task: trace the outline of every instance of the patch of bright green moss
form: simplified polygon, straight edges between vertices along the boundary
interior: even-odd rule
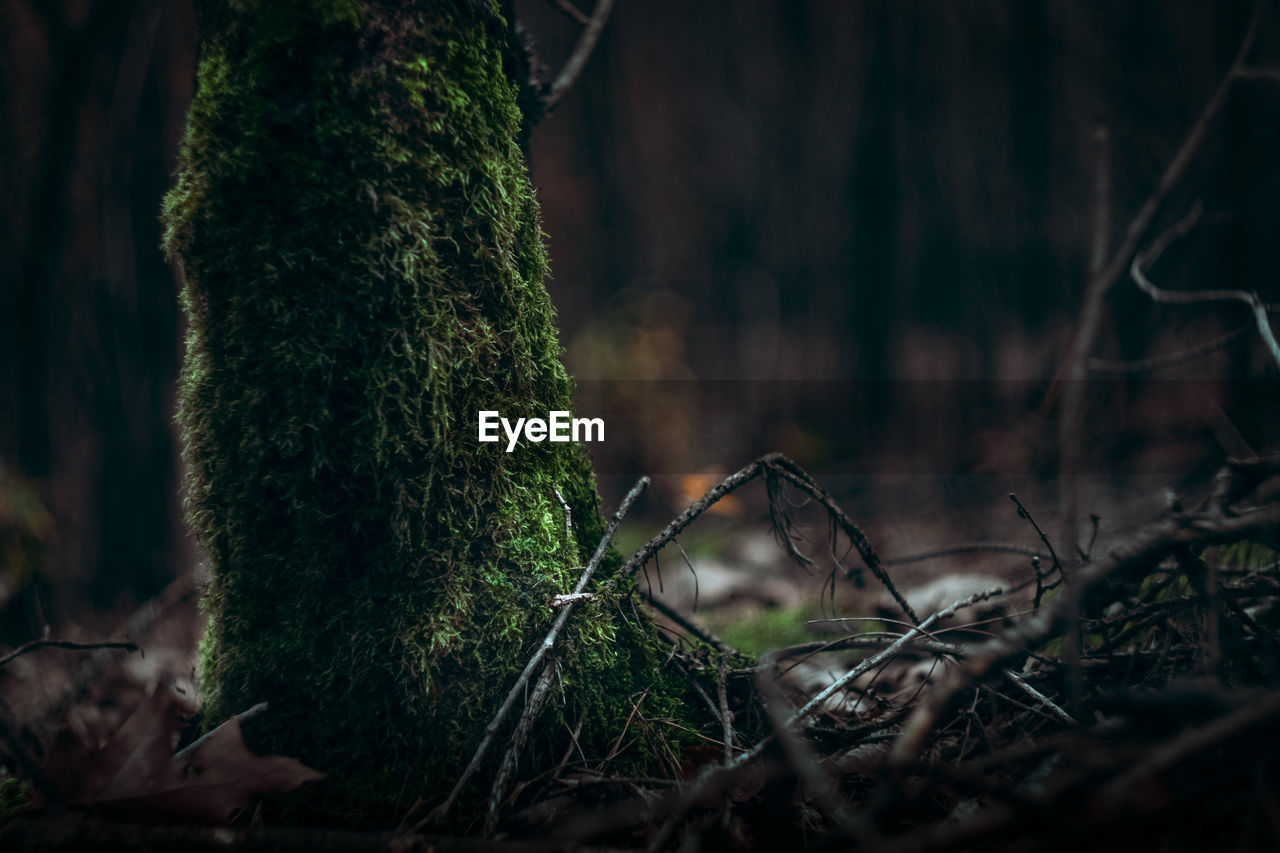
[[[810,606],[802,605],[797,607],[769,609],[745,618],[736,618],[722,625],[712,622],[712,627],[718,630],[723,640],[732,647],[749,656],[758,656],[769,650],[813,641],[817,636],[805,622],[819,617]]]
[[[572,385],[559,359],[538,210],[516,139],[520,122],[514,87],[503,72],[504,23],[476,3],[330,0],[207,0],[199,79],[176,185],[165,199],[166,249],[186,273],[182,300],[189,322],[179,413],[188,465],[187,514],[210,565],[200,674],[205,718],[211,725],[264,700],[272,709],[248,734],[255,748],[297,757],[330,775],[298,806],[304,819],[384,826],[418,798],[439,799],[463,769],[485,726],[551,621],[550,597],[570,590],[603,531],[590,462],[574,444],[527,445],[512,453],[476,440],[476,416],[482,408],[529,416],[572,407]],[[583,748],[606,753],[632,713],[632,699],[647,690],[646,716],[682,718],[682,683],[667,671],[651,624],[611,597],[580,608],[554,656],[561,671],[530,754],[562,749],[572,725],[583,719]],[[660,745],[642,740],[629,754],[639,768]],[[566,534],[557,488],[572,509],[573,530]],[[613,554],[597,578],[607,578],[620,564]]]

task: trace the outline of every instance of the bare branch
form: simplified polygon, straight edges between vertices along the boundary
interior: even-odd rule
[[[1188,305],[1220,301],[1239,301],[1250,308],[1259,334],[1276,364],[1280,368],[1280,346],[1271,327],[1267,313],[1267,306],[1256,293],[1237,289],[1208,289],[1192,291],[1170,291],[1154,285],[1145,274],[1157,262],[1169,245],[1191,232],[1199,221],[1202,211],[1201,205],[1197,202],[1184,217],[1160,234],[1148,249],[1136,255],[1130,267],[1130,275],[1135,284],[1155,302],[1167,304]]]
[[[577,79],[596,46],[614,6],[614,0],[598,0],[592,15],[579,37],[566,63],[552,84],[544,102],[545,110],[550,113],[558,104]]]

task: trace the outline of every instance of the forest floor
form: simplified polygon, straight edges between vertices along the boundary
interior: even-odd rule
[[[195,574],[184,576],[127,620],[105,649],[35,648],[4,662],[0,682],[5,734],[0,847],[7,849],[365,849],[843,849],[913,851],[968,849],[1276,849],[1280,843],[1280,567],[1274,546],[1280,537],[1280,458],[1233,462],[1217,480],[1172,493],[1161,479],[1083,485],[1084,536],[1075,555],[1052,553],[1056,484],[980,478],[833,478],[836,500],[780,463],[763,463],[751,476],[783,478],[785,489],[744,488],[701,507],[701,517],[646,564],[639,586],[673,641],[673,665],[710,674],[719,694],[703,693],[720,722],[665,777],[620,779],[605,762],[564,764],[522,784],[500,806],[501,819],[483,836],[438,833],[418,821],[368,834],[262,826],[251,803],[312,778],[297,762],[247,753],[236,729],[199,746],[212,773],[193,786],[191,753],[174,755],[180,718],[196,708],[195,661],[203,626]],[[632,517],[615,543],[623,555],[639,550],[664,523],[662,507]],[[877,575],[837,513],[856,522],[886,568]],[[678,506],[714,481],[656,489]],[[697,638],[750,655],[755,666],[734,666]],[[104,638],[86,635],[60,638],[89,645]]]

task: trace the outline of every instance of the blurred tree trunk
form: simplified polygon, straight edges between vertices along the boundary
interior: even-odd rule
[[[183,300],[190,323],[179,408],[189,466],[188,512],[210,568],[201,674],[205,719],[212,724],[265,700],[272,708],[254,735],[256,748],[294,755],[330,775],[311,799],[336,823],[386,823],[400,803],[446,793],[553,616],[550,598],[571,590],[603,530],[589,460],[577,445],[546,443],[515,448],[477,443],[477,412],[495,409],[512,418],[571,408],[572,384],[560,362],[537,207],[517,140],[520,117],[505,65],[508,29],[492,3],[331,0],[233,4],[202,2],[199,78],[177,185],[166,199],[167,248],[186,273]],[[560,672],[527,754],[549,756],[583,720],[582,747],[607,749],[623,730],[637,696],[646,691],[645,715],[681,718],[679,681],[660,668],[656,631],[603,597],[581,607],[554,656]],[[636,768],[650,763],[656,736],[632,723]],[[558,493],[572,510],[570,531]]]

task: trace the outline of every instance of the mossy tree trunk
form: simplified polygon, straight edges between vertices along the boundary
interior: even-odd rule
[[[495,3],[453,0],[205,0],[199,78],[176,186],[166,200],[167,249],[185,270],[184,304],[190,324],[179,408],[189,469],[188,514],[209,564],[208,629],[200,655],[204,716],[211,724],[264,700],[272,705],[253,746],[295,756],[331,775],[324,793],[311,797],[328,822],[381,823],[418,797],[445,793],[474,750],[483,729],[554,616],[548,600],[571,589],[603,530],[590,463],[577,445],[544,443],[516,448],[476,442],[479,409],[527,417],[573,406],[543,279],[547,266],[536,204],[520,151],[516,88],[504,70],[507,28]],[[582,607],[555,656],[560,672],[530,748],[535,759],[562,748],[579,719],[584,747],[608,750],[643,691],[645,717],[681,717],[679,681],[664,670],[652,625],[612,598]],[[644,764],[676,731],[632,723],[633,761]],[[573,511],[570,534],[557,489]]]

